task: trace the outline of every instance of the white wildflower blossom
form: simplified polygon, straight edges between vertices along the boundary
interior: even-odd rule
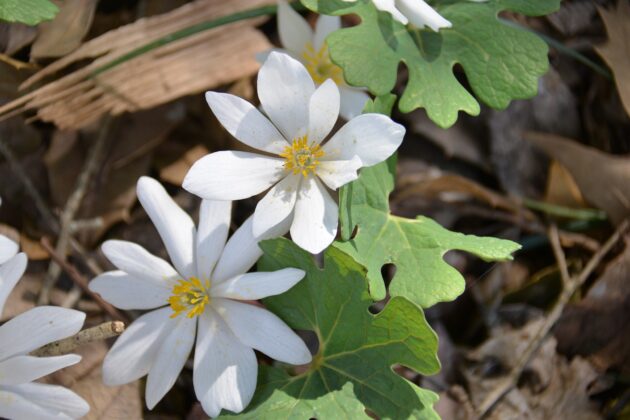
[[[262,254],[252,233],[251,218],[238,229],[226,243],[230,223],[231,201],[205,201],[201,204],[199,225],[196,229],[192,220],[170,197],[155,179],[144,177],[138,181],[137,192],[139,200],[160,234],[173,265],[151,254],[141,246],[127,241],[111,240],[104,243],[101,250],[118,269],[98,276],[90,284],[90,288],[116,307],[123,309],[153,309],[134,321],[118,339],[105,358],[103,366],[103,381],[109,385],[121,385],[148,375],[145,395],[147,405],[151,410],[172,387],[195,345],[193,382],[196,395],[208,415],[215,417],[224,409],[239,413],[249,404],[256,387],[258,367],[254,349],[283,362],[298,365],[310,362],[312,356],[301,338],[273,313],[247,302],[282,293],[291,288],[305,276],[304,270],[290,268],[269,272],[247,272]]]
[[[435,31],[439,31],[442,28],[449,28],[453,25],[443,17],[423,0],[371,0],[376,8],[382,11],[390,13],[394,19],[405,25],[410,23],[419,28],[428,27]],[[343,0],[346,2],[355,2],[358,0]]]
[[[59,420],[80,418],[89,411],[89,405],[75,393],[61,386],[32,382],[58,370],[78,363],[82,357],[73,354],[51,357],[38,357],[29,355],[29,353],[47,344],[76,334],[81,329],[86,315],[75,310],[46,306],[40,306],[27,311],[11,319],[0,326],[0,417],[13,420],[30,419],[54,419]],[[26,269],[27,259],[25,253],[19,253],[0,266],[0,316],[10,293]]]
[[[299,246],[312,253],[320,253],[335,239],[338,222],[338,206],[325,187],[335,190],[357,178],[359,168],[382,162],[394,153],[401,143],[405,132],[403,127],[382,114],[363,114],[350,120],[326,141],[337,120],[339,112],[339,89],[330,78],[317,88],[305,67],[298,61],[285,54],[272,51],[258,74],[258,94],[265,115],[249,103],[233,95],[215,92],[206,92],[207,103],[223,126],[238,140],[266,154],[237,151],[221,151],[210,154],[197,161],[186,176],[183,185],[185,189],[205,199],[222,200],[237,200],[250,197],[272,188],[257,205],[253,218],[253,234],[258,237],[272,230],[281,231],[280,226],[290,226],[291,239]]]

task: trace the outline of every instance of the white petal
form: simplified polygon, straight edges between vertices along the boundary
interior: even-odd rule
[[[276,183],[284,174],[284,160],[246,152],[234,151],[220,151],[205,156],[194,163],[184,179],[183,188],[205,199],[214,200],[238,200],[250,197],[266,190]]]
[[[18,395],[29,401],[34,401],[40,407],[49,412],[58,420],[64,416],[57,417],[58,413],[63,413],[69,418],[76,419],[82,417],[88,413],[90,409],[88,403],[75,393],[61,386],[43,384],[39,383],[27,383],[21,385],[5,387],[5,389]],[[0,409],[0,416],[2,416],[1,407]]]
[[[440,28],[449,28],[453,25],[422,0],[397,0],[398,9],[407,17],[410,23],[420,28],[427,26],[435,31],[439,31]]]
[[[26,268],[27,262],[26,254],[19,253],[2,265],[0,265],[0,316],[2,313],[4,305],[8,297],[16,284],[22,276]]]
[[[9,357],[20,354],[25,354],[51,342],[71,336],[77,333],[81,328],[85,319],[85,314],[76,310],[47,306],[41,306],[29,310],[8,321],[0,327],[0,360],[4,360]]]
[[[364,91],[359,89],[346,86],[340,86],[340,114],[345,120],[349,120],[361,114],[367,102],[370,98],[368,94]]]
[[[17,253],[19,249],[19,245],[15,242],[4,235],[0,235],[0,264],[3,264],[11,258]]]
[[[219,121],[230,134],[243,143],[256,149],[276,154],[281,153],[288,144],[284,138],[272,123],[261,112],[248,102],[234,95],[209,91],[205,94],[206,101]]]
[[[265,112],[284,135],[289,142],[296,138],[307,134],[309,122],[309,105],[310,99],[315,89],[314,83],[305,67],[298,61],[286,54],[272,52],[261,68],[258,75],[258,95]]]
[[[262,240],[282,236],[288,232],[292,218],[288,218],[270,230],[260,237],[253,236],[253,216],[251,216],[236,230],[227,243],[214,271],[212,280],[215,285],[236,276],[245,273],[253,266],[263,253],[257,243]]]
[[[15,356],[0,362],[0,385],[17,385],[33,381],[56,371],[75,364],[81,360],[80,356],[72,354],[53,357],[39,357],[24,355]]]
[[[302,183],[302,187],[299,192],[295,208],[293,221],[290,229],[291,235],[291,239],[300,247],[314,254],[316,254],[322,251],[333,242],[337,232],[338,214],[338,206],[326,190],[315,177],[311,177]]]
[[[295,203],[302,176],[290,174],[273,187],[258,203],[255,210],[253,218],[253,235],[258,238],[285,220],[292,213]]]
[[[230,226],[232,202],[228,201],[203,200],[200,207],[199,226],[197,237],[197,253],[196,257],[197,271],[198,276],[205,279],[209,279],[216,264],[225,246]]]
[[[307,21],[300,15],[289,5],[283,0],[278,0],[278,30],[281,44],[293,54],[301,57],[307,44],[313,42],[313,32]]]
[[[137,187],[138,199],[155,226],[166,248],[172,262],[177,271],[187,279],[196,275],[196,269],[194,260],[195,250],[195,239],[196,231],[194,223],[188,214],[177,205],[157,180],[144,176],[138,180]]]
[[[11,392],[11,389],[2,387],[0,390],[0,418],[5,418],[17,420],[28,420],[32,419],[43,420],[68,420],[71,418],[63,414],[56,413],[45,409],[39,406],[34,402],[17,393]]]
[[[372,166],[385,160],[395,152],[402,142],[405,132],[404,127],[392,121],[389,117],[379,114],[364,114],[350,120],[322,147],[325,153],[324,160],[349,160],[357,155],[362,162],[362,166]]]
[[[276,360],[296,365],[309,363],[312,357],[303,340],[279,318],[268,310],[256,306],[227,299],[215,299],[213,307],[225,321],[238,339],[246,345],[258,350]]]
[[[319,86],[310,99],[309,110],[309,127],[308,138],[309,142],[320,143],[330,132],[338,119],[340,106],[340,95],[338,87],[331,79],[327,79],[324,83]]]
[[[194,361],[193,382],[196,395],[206,413],[211,417],[217,417],[223,408],[236,413],[241,412],[249,403],[253,396],[256,386],[258,366],[254,351],[236,338],[221,318],[213,310],[208,310],[200,316]]]
[[[405,25],[408,23],[407,17],[399,11],[396,7],[395,0],[372,0],[377,9],[386,12],[390,13],[394,19]]]
[[[117,340],[106,356],[103,362],[103,381],[106,385],[115,386],[131,382],[147,374],[155,359],[164,338],[171,329],[175,322],[169,317],[173,312],[170,306],[144,314],[134,321]]]
[[[161,344],[159,351],[150,369],[147,380],[146,393],[146,401],[147,407],[151,410],[173,386],[189,356],[195,340],[196,319],[189,318],[181,316],[176,319],[171,331]]]
[[[89,286],[90,290],[99,294],[105,300],[116,307],[121,309],[128,310],[134,309],[141,310],[152,309],[166,305],[171,294],[172,288],[165,282],[157,282],[140,279],[122,271],[109,271],[98,276],[90,282]]]
[[[336,190],[342,186],[357,179],[358,177],[358,170],[362,165],[362,164],[359,158],[355,156],[352,160],[326,161],[321,162],[317,169],[317,174],[322,181],[332,190]]]
[[[139,245],[131,242],[118,240],[108,240],[102,244],[101,249],[108,259],[120,270],[132,276],[149,284],[164,285],[171,288],[181,276],[171,265],[162,259],[149,253],[146,249]]]
[[[256,300],[283,293],[291,288],[301,280],[305,274],[303,270],[292,268],[286,268],[272,272],[259,272],[247,273],[240,275],[216,285],[213,285],[210,292],[213,297],[236,299],[237,300]]]
[[[316,51],[319,51],[324,44],[326,37],[331,33],[341,28],[341,20],[339,16],[319,15],[316,25],[315,29],[314,40],[314,46]]]

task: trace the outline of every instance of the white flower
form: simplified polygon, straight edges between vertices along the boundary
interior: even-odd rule
[[[341,28],[341,21],[339,16],[319,15],[314,32],[307,21],[283,0],[279,0],[278,5],[278,30],[281,44],[287,50],[278,50],[289,54],[303,63],[318,87],[328,79],[332,79],[338,86],[340,91],[340,114],[344,119],[349,120],[361,113],[369,97],[364,90],[348,86],[345,82],[342,69],[333,63],[329,56],[328,47],[325,40],[329,34]],[[268,53],[262,55],[266,58]]]
[[[4,235],[0,235],[0,265],[4,263],[17,254],[18,248],[18,244],[13,241]],[[0,206],[1,204],[1,198],[0,200]]]
[[[239,301],[255,300],[282,293],[294,286],[305,274],[303,270],[288,268],[272,272],[246,273],[262,254],[251,231],[251,218],[238,229],[226,243],[230,223],[231,201],[202,201],[199,226],[196,230],[193,221],[168,195],[162,186],[154,179],[143,177],[138,181],[137,192],[139,200],[159,232],[174,267],[136,244],[117,240],[104,242],[102,251],[119,270],[101,274],[90,283],[90,288],[116,307],[123,309],[156,309],[136,319],[116,342],[104,360],[103,369],[104,382],[109,385],[125,384],[148,374],[146,389],[146,403],[151,410],[172,387],[190,354],[197,334],[194,361],[193,382],[196,395],[208,416],[217,416],[223,408],[235,412],[243,411],[252,398],[257,383],[257,362],[254,349],[283,362],[299,365],[310,362],[311,355],[303,341],[279,318],[263,308]]]
[[[329,79],[316,89],[312,79],[303,65],[285,54],[272,52],[260,70],[258,77],[258,95],[267,117],[249,103],[233,95],[214,92],[206,92],[207,102],[223,126],[240,141],[252,147],[275,156],[238,151],[222,151],[209,154],[196,162],[185,177],[183,187],[205,199],[234,200],[248,198],[273,187],[257,205],[253,218],[253,230],[256,237],[284,225],[290,226],[291,237],[296,244],[312,253],[319,253],[333,241],[337,231],[338,217],[338,206],[323,185],[335,190],[358,177],[357,170],[362,167],[374,165],[387,159],[401,144],[405,130],[388,117],[378,114],[364,114],[350,120],[326,142],[322,144],[336,123],[339,109],[339,90],[333,81]]]
[[[419,28],[427,26],[437,32],[442,28],[449,28],[453,25],[422,0],[372,0],[376,8],[382,11],[390,13],[394,19],[405,25],[410,23]],[[346,2],[355,2],[358,0],[343,0]]]
[[[53,357],[31,357],[29,353],[48,343],[74,335],[81,329],[86,315],[75,310],[46,306],[32,309],[17,316],[0,326],[0,418],[17,419],[75,419],[84,416],[89,410],[89,406],[81,397],[64,387],[32,382],[35,380],[61,369],[79,362],[81,357],[73,354]],[[19,253],[0,266],[0,315],[8,296],[26,268],[27,260],[25,253]]]

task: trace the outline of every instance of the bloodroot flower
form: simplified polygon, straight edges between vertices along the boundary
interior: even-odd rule
[[[394,19],[405,25],[410,23],[419,28],[423,28],[426,26],[437,32],[442,28],[449,28],[453,25],[444,18],[423,0],[372,0],[376,8],[382,11],[390,13]],[[346,2],[355,2],[358,0],[343,0]]]
[[[17,316],[0,326],[0,418],[17,419],[54,419],[59,420],[80,418],[89,411],[89,406],[83,399],[73,392],[60,386],[37,383],[33,381],[61,369],[79,362],[81,357],[73,354],[53,357],[38,357],[29,355],[29,353],[47,344],[76,334],[81,329],[86,315],[74,310],[48,306],[42,306],[27,311]],[[0,266],[0,315],[11,291],[25,271],[27,260],[25,253],[19,253]]]
[[[18,244],[13,241],[4,235],[0,235],[0,265],[3,264],[11,258],[17,254],[18,250]],[[1,205],[1,198],[0,203]]]
[[[279,50],[287,53],[304,64],[310,75],[318,86],[330,78],[338,85],[340,96],[340,114],[344,119],[349,120],[360,114],[369,98],[365,90],[347,85],[343,77],[343,70],[333,63],[330,58],[326,41],[326,37],[331,33],[341,28],[341,19],[337,16],[320,15],[315,26],[315,30],[312,30],[308,22],[283,0],[278,2],[278,29],[280,40],[284,50]]]
[[[392,155],[402,142],[405,128],[382,114],[363,114],[352,119],[324,142],[336,123],[339,112],[339,90],[330,78],[317,88],[305,67],[298,61],[285,54],[272,51],[258,74],[258,94],[265,115],[249,103],[233,95],[215,92],[206,92],[206,100],[221,124],[237,139],[249,146],[274,156],[238,151],[222,151],[209,154],[196,162],[185,177],[183,188],[205,199],[222,200],[237,200],[250,197],[272,188],[257,205],[253,218],[253,234],[258,237],[283,225],[290,225],[291,240],[310,253],[319,253],[332,243],[337,231],[339,208],[324,186],[334,190],[356,179],[359,168],[377,164]]]
[[[189,356],[196,339],[193,378],[195,392],[206,413],[215,418],[223,408],[239,413],[248,405],[256,387],[258,367],[254,349],[283,362],[298,365],[311,362],[311,355],[303,341],[279,318],[265,309],[245,302],[283,293],[304,277],[304,271],[290,268],[269,272],[246,273],[262,254],[252,233],[251,219],[239,228],[226,243],[230,223],[231,201],[202,201],[199,226],[196,230],[193,221],[168,195],[162,186],[154,179],[143,177],[138,181],[137,192],[139,200],[158,230],[174,266],[134,243],[116,240],[104,242],[102,251],[119,270],[101,274],[90,283],[90,288],[116,307],[123,309],[156,309],[136,319],[116,342],[104,360],[103,371],[104,382],[109,385],[121,385],[147,375],[146,404],[151,410],[172,387]]]

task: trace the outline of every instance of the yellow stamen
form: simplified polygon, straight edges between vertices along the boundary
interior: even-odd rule
[[[210,299],[209,295],[210,281],[207,279],[204,285],[197,277],[192,277],[187,280],[180,279],[176,285],[172,288],[172,296],[167,300],[174,312],[170,317],[174,318],[186,311],[189,311],[186,315],[189,319],[204,313],[205,305],[209,303]]]
[[[308,136],[305,136],[294,139],[291,146],[286,146],[284,151],[279,155],[285,158],[284,168],[291,171],[295,174],[301,173],[305,177],[310,173],[315,171],[320,162],[318,159],[324,156],[324,152],[318,144],[313,143],[309,146],[308,142]]]
[[[344,84],[343,73],[341,68],[337,66],[331,61],[326,43],[323,44],[319,51],[315,51],[313,44],[308,42],[303,53],[303,57],[306,68],[316,84],[321,84],[325,81],[330,78],[338,85]]]

